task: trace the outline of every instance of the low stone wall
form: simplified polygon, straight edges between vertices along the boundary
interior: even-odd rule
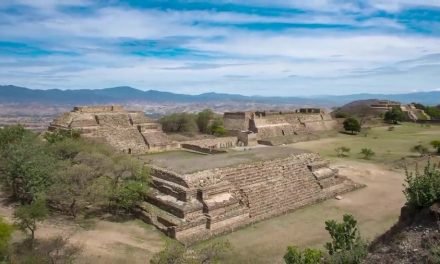
[[[190,141],[186,141],[181,143],[181,147],[187,149],[204,153],[213,154],[224,153],[226,149],[235,147],[237,144],[237,137],[222,137],[220,138],[204,139],[200,140]]]

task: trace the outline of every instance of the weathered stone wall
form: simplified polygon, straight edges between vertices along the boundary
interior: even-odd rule
[[[49,131],[60,129],[68,130],[72,129],[77,130],[85,137],[100,139],[122,152],[133,154],[141,154],[150,151],[160,151],[178,147],[178,145],[170,141],[166,135],[162,131],[160,125],[151,121],[141,112],[131,112],[125,111],[121,106],[93,106],[91,107],[75,107],[72,112],[66,113],[57,118],[50,124]]]
[[[224,126],[229,133],[230,135],[235,136],[237,133],[237,131],[244,131],[249,129],[249,122],[252,117],[253,114],[250,112],[227,112],[229,113],[224,113]]]
[[[259,220],[268,216],[280,214],[303,205],[318,196],[321,189],[316,179],[306,165],[322,160],[319,155],[311,153],[303,153],[305,154],[296,155],[283,159],[279,159],[243,164],[233,167],[222,168],[200,172],[187,176],[191,180],[191,184],[198,188],[210,184],[217,183],[223,181],[229,181],[237,192],[242,191],[239,195],[241,200],[248,200],[249,210],[249,217]]]
[[[115,112],[124,111],[123,107],[118,105],[104,105],[102,106],[78,106],[73,108],[73,111],[78,112],[87,113],[106,112]]]
[[[224,118],[225,127],[230,133],[238,136],[241,131],[251,131],[257,134],[257,140],[265,140],[270,138],[310,133],[317,131],[331,130],[336,128],[337,124],[330,116],[319,109],[310,108],[312,109],[300,109],[296,111],[284,112],[266,112],[268,111],[259,112],[225,113]]]
[[[197,140],[188,141],[182,142],[183,144],[188,145],[192,145],[197,146],[201,148],[212,149],[226,149],[235,147],[237,143],[237,137],[220,137],[218,138],[213,138]]]
[[[319,154],[309,153],[294,154],[285,158],[244,163],[228,167],[200,171],[183,175],[156,167],[152,168],[153,184],[153,190],[148,202],[174,216],[169,216],[165,217],[171,220],[160,222],[166,226],[162,228],[171,236],[185,243],[190,243],[208,238],[212,236],[231,231],[242,226],[290,211],[306,205],[332,197],[336,194],[352,190],[358,186],[345,178],[337,176],[337,171],[329,168],[327,163],[323,162]],[[148,215],[152,222],[158,222],[154,218],[162,218],[166,216],[156,217],[144,209],[143,215]]]

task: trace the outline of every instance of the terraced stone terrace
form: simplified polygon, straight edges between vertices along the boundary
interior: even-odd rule
[[[261,146],[252,148],[233,148],[222,154],[202,154],[185,151],[176,151],[137,156],[151,168],[152,188],[145,202],[138,207],[138,213],[141,218],[153,224],[169,236],[184,243],[189,244],[231,231],[249,224],[294,210],[301,207],[333,197],[338,194],[353,190],[361,186],[342,176],[317,154],[285,146],[270,147]]]
[[[138,156],[142,160],[150,164],[184,174],[211,169],[226,167],[245,163],[268,160],[279,158],[287,157],[290,155],[305,153],[310,153],[306,150],[296,149],[290,147],[278,146],[274,147],[262,146],[257,146],[259,147],[247,148],[239,147],[230,149],[225,153],[212,155],[182,150],[171,151],[169,152],[154,153]]]

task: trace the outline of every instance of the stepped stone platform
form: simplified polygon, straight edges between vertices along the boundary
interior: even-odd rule
[[[229,232],[252,223],[288,212],[310,204],[318,202],[355,189],[361,186],[342,176],[317,154],[295,149],[285,146],[276,147],[261,147],[250,149],[231,150],[227,153],[212,155],[206,155],[182,151],[178,151],[138,156],[151,167],[152,189],[144,203],[139,206],[138,211],[140,217],[153,224],[169,236],[187,244],[206,239],[216,235]]]
[[[120,106],[111,105],[113,106],[92,106],[76,107],[70,112],[65,113],[50,123],[49,131],[62,130],[75,130],[80,132],[83,137],[87,137],[101,139],[118,150],[131,154],[141,154],[153,151],[159,151],[177,148],[179,145],[171,141],[162,130],[160,125],[146,117],[144,113],[140,111],[126,111]]]
[[[224,125],[229,134],[236,136],[242,141],[246,143],[249,141],[249,137],[261,144],[274,145],[272,142],[280,142],[278,144],[283,144],[306,140],[311,137],[322,132],[327,131],[335,130],[337,126],[337,122],[327,113],[321,109],[317,108],[303,108],[293,111],[266,111],[244,112],[228,112],[224,113]]]

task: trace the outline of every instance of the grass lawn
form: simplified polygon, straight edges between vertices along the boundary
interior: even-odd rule
[[[428,144],[433,140],[440,140],[440,126],[433,126],[427,127],[412,123],[405,123],[403,124],[394,126],[394,131],[389,131],[387,127],[376,127],[357,135],[351,135],[340,133],[335,137],[322,139],[314,141],[296,143],[289,146],[304,149],[320,153],[323,156],[330,159],[337,158],[335,148],[343,146],[350,148],[351,150],[347,158],[350,159],[362,160],[362,155],[359,154],[362,148],[370,148],[377,154],[368,162],[376,162],[389,164],[404,157],[418,155],[417,153],[411,152],[411,148],[415,145],[420,144],[427,146],[432,152],[436,151]]]

